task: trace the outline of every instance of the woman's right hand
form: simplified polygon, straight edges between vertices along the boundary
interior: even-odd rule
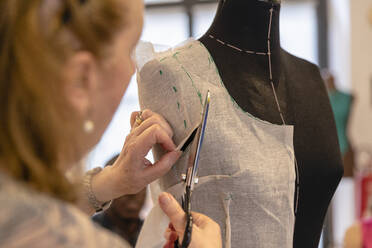
[[[172,140],[173,132],[167,121],[160,115],[150,110],[145,110],[142,112],[133,112],[131,118],[131,124],[132,128],[130,133],[126,138],[123,148],[118,158],[112,166],[105,167],[103,171],[94,176],[92,180],[92,189],[96,197],[99,201],[104,202],[120,197],[127,194],[134,194],[140,191],[150,183],[167,173],[181,156],[182,152],[175,150],[176,146]],[[155,144],[161,145],[166,153],[160,159],[153,164],[145,158],[146,156]],[[141,113],[142,123],[136,122],[136,117]]]
[[[189,248],[222,248],[222,244],[221,233],[220,228],[218,224],[208,217],[202,214],[192,212],[193,220],[193,225],[191,241]],[[160,206],[164,212],[169,218],[171,222],[169,228],[165,231],[165,236],[167,243],[164,248],[174,248],[174,243],[178,238],[181,244],[186,224],[186,214],[176,200],[168,193],[162,193],[159,197],[159,202]]]
[[[118,173],[122,175],[122,180],[126,195],[127,194],[133,194],[138,192],[155,180],[167,173],[176,162],[183,152],[175,151],[176,147],[172,139],[173,137],[173,130],[165,119],[160,115],[148,109],[141,112],[132,112],[130,123],[132,128],[130,133],[126,138],[124,146],[120,155],[112,167],[118,169]],[[154,145],[159,145],[164,149],[165,153],[160,159],[153,164],[145,158]],[[139,115],[142,119],[142,123],[137,123],[136,119]]]

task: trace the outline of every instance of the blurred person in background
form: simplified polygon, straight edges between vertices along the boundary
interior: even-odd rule
[[[131,195],[125,195],[112,201],[111,206],[105,211],[97,214],[92,217],[92,219],[103,227],[119,235],[134,247],[136,243],[139,233],[143,224],[143,221],[140,217],[140,212],[144,206],[146,198],[146,187],[138,193]],[[108,162],[107,162],[106,166],[112,166],[119,156],[120,155],[116,155]]]

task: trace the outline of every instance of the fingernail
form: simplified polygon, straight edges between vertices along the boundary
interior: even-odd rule
[[[162,193],[159,198],[159,201],[161,205],[168,206],[166,205],[170,204],[171,200],[168,194],[169,193]]]

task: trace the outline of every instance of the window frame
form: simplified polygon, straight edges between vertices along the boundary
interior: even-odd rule
[[[321,0],[315,0],[316,5],[317,19],[317,26],[318,48],[318,63],[321,68],[328,68],[328,29],[327,12],[328,10],[327,5],[327,1]],[[195,18],[193,11],[193,7],[197,5],[209,4],[214,3],[218,3],[220,0],[179,0],[181,1],[176,1],[153,3],[146,3],[145,5],[146,9],[165,9],[171,7],[182,7],[187,15],[188,21],[188,33],[189,37],[193,37],[195,34],[193,25]],[[292,2],[302,2],[305,0],[286,0]]]

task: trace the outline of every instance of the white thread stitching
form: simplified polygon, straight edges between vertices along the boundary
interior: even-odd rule
[[[248,50],[244,50],[237,47],[233,45],[221,40],[216,38],[212,35],[209,35],[209,38],[213,39],[220,43],[220,44],[225,45],[231,48],[240,52],[245,52],[249,54],[252,54],[265,56],[268,54],[265,52],[259,52]]]

